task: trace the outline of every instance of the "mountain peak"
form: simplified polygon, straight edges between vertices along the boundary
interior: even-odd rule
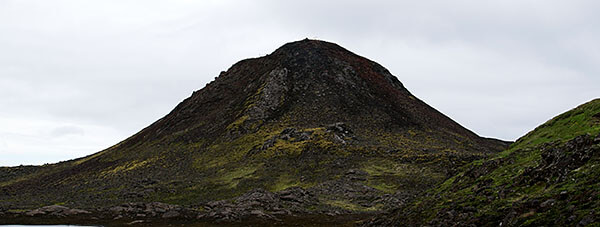
[[[287,43],[282,46],[275,51],[274,53],[284,52],[305,51],[315,50],[338,49],[345,49],[338,45],[337,44],[321,40],[311,39],[306,38],[304,39]]]
[[[178,133],[178,140],[187,141],[196,141],[200,138],[218,138],[224,134],[240,136],[269,128],[289,127],[312,128],[339,122],[343,122],[360,132],[369,133],[375,128],[402,134],[408,130],[429,130],[438,131],[442,134],[450,133],[472,139],[479,140],[476,135],[412,95],[397,78],[381,65],[353,53],[334,43],[318,40],[303,39],[285,44],[267,56],[249,59],[238,62],[212,82],[181,103],[168,115],[130,139],[128,143],[136,143],[142,140],[151,140]],[[195,129],[193,134],[179,132],[189,130],[190,126]],[[482,150],[479,142],[472,143]],[[210,125],[200,126],[210,121]]]
[[[321,40],[317,40],[305,38],[307,39],[304,39],[287,43],[275,50],[271,55],[278,56],[283,55],[287,57],[297,58],[300,57],[304,57],[314,55],[324,55],[332,57],[336,57],[340,58],[347,57],[359,57],[359,56],[344,48],[334,43]]]
[[[355,192],[367,189],[368,197],[396,190],[411,193],[424,189],[443,179],[464,160],[468,160],[501,150],[507,144],[481,138],[412,95],[395,76],[382,66],[330,42],[306,39],[286,44],[267,56],[242,60],[220,74],[216,79],[181,102],[166,116],[117,145],[93,155],[58,165],[55,169],[7,186],[6,191],[20,191],[13,200],[28,201],[22,190],[35,194],[48,189],[72,188],[72,194],[52,192],[34,204],[64,202],[87,206],[149,200],[190,205],[214,200],[229,199],[259,188],[277,192],[292,187],[312,188],[312,192],[325,201],[316,201],[318,209],[327,210],[340,201],[357,201],[354,195],[333,190],[333,188],[343,188]],[[151,191],[138,192],[139,186],[152,187]],[[367,209],[380,209],[384,204],[373,204]],[[367,203],[359,202],[345,207],[360,207]],[[136,192],[135,196],[127,197],[132,191]],[[102,198],[115,198],[108,202]]]

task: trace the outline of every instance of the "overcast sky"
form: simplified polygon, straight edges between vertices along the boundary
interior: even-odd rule
[[[555,115],[600,96],[600,1],[476,1],[272,1],[180,0],[158,1],[110,1],[0,0],[0,166],[50,163],[83,156],[102,150],[126,138],[165,115],[180,102],[239,60],[268,54],[285,43],[309,37],[334,42],[385,66],[415,95],[479,135],[509,140],[514,140]]]

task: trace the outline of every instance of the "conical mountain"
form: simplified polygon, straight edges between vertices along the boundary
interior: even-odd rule
[[[288,126],[303,128],[311,128],[338,122],[344,122],[355,130],[372,132],[376,129],[401,132],[407,129],[430,130],[453,134],[475,140],[479,137],[416,98],[387,70],[378,64],[350,52],[336,44],[313,40],[303,40],[284,45],[273,53],[265,57],[245,60],[234,65],[215,80],[176,107],[171,113],[127,141],[128,144],[144,141],[159,139],[167,135],[181,134],[179,139],[185,141],[197,141],[236,133],[240,135],[271,127]],[[472,141],[474,146],[482,145],[482,141]]]
[[[381,203],[373,202],[365,204],[352,193],[337,193],[342,190],[361,188],[362,192],[379,196],[394,193],[413,194],[443,181],[462,164],[505,148],[508,143],[479,137],[412,95],[397,78],[382,66],[332,43],[314,40],[302,40],[286,44],[267,56],[240,61],[182,102],[166,116],[121,143],[88,157],[39,167],[2,169],[0,188],[0,206],[29,207],[60,203],[75,207],[103,207],[128,202],[150,202],[154,201],[195,206],[209,201],[234,198],[252,190],[263,189],[274,192],[296,187],[312,191],[318,198],[313,207],[335,206],[350,211],[377,210],[382,208]]]

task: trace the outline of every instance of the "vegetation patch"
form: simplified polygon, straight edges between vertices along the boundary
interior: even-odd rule
[[[382,208],[382,206],[381,205],[372,207],[364,207],[357,204],[352,203],[346,200],[328,200],[323,203],[331,206],[340,208],[344,210],[358,212],[371,212],[376,211]]]
[[[271,191],[277,192],[278,191],[284,190],[291,187],[297,186],[301,186],[302,185],[298,182],[298,178],[296,177],[291,176],[288,174],[282,173],[277,179],[273,185],[268,189]]]
[[[218,173],[218,177],[215,179],[215,183],[228,186],[230,188],[234,188],[239,184],[240,180],[250,178],[254,177],[253,176],[253,175],[260,166],[247,166],[232,170],[227,170],[223,169]]]
[[[386,159],[372,159],[362,164],[362,170],[368,173],[367,185],[387,193],[392,193],[401,190],[415,190],[422,186],[431,185],[442,181],[446,176],[442,173],[434,172],[433,168],[417,164],[396,162]]]

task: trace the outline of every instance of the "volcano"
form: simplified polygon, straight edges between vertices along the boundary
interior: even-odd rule
[[[285,44],[269,55],[240,61],[175,107],[169,114],[127,139],[107,149],[86,157],[48,165],[4,168],[0,170],[0,207],[26,209],[55,204],[86,209],[117,206],[126,203],[147,203],[156,202],[208,209],[219,207],[214,201],[236,201],[258,193],[279,199],[285,212],[322,212],[335,210],[339,213],[374,212],[410,197],[443,181],[461,165],[505,149],[509,143],[480,137],[412,95],[398,79],[382,66],[330,42],[306,39]],[[276,215],[274,210],[264,208],[265,215]]]

